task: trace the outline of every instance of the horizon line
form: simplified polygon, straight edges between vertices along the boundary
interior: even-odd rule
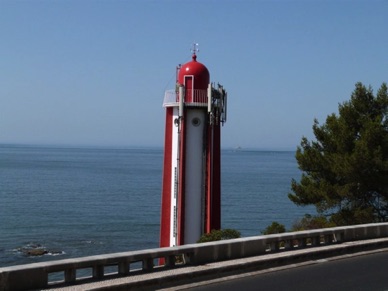
[[[90,148],[113,149],[143,149],[141,148],[150,149],[162,149],[165,147],[162,145],[154,145],[128,144],[124,145],[116,144],[92,144],[86,143],[82,144],[72,143],[49,143],[17,142],[0,142],[1,147],[7,146],[18,147],[28,147],[67,148]],[[244,147],[240,146],[221,146],[221,150],[247,151],[283,151],[292,152],[296,151],[296,147],[292,148],[288,146],[272,146],[274,147],[266,146],[248,146]]]

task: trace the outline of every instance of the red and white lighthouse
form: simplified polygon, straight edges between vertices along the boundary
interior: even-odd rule
[[[226,120],[226,107],[227,95],[223,87],[218,84],[216,88],[210,81],[210,75],[206,66],[197,61],[195,46],[191,61],[177,68],[177,81],[175,89],[166,91],[163,104],[166,109],[164,156],[161,213],[160,246],[165,247],[194,243],[204,234],[221,227],[221,155],[220,151],[221,135],[221,126]]]

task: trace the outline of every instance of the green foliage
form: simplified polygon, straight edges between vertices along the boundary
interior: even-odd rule
[[[384,82],[375,97],[371,88],[367,88],[361,83],[357,83],[350,100],[339,105],[339,115],[333,114],[328,116],[324,124],[320,125],[317,120],[314,121],[313,130],[316,140],[311,142],[303,136],[301,143],[296,152],[296,157],[299,167],[303,172],[300,181],[292,180],[291,187],[292,192],[288,196],[291,201],[298,205],[314,205],[319,213],[331,217],[331,222],[340,225],[344,225],[384,221],[388,221],[388,93],[387,86]]]
[[[275,234],[282,233],[286,232],[285,226],[284,225],[277,222],[272,222],[272,224],[266,227],[267,228],[263,231],[261,233],[265,235],[271,234]]]
[[[306,214],[303,218],[295,222],[292,227],[292,231],[298,231],[316,229],[332,227],[336,226],[336,224],[330,221],[328,221],[326,217],[321,215],[316,216],[312,216],[308,214]]]
[[[207,233],[201,236],[201,237],[197,242],[199,243],[215,241],[231,239],[238,238],[242,237],[241,236],[240,232],[236,230],[232,229],[225,229],[221,230],[213,230],[209,233]]]

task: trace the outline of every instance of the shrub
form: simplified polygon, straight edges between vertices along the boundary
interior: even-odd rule
[[[326,217],[321,215],[317,216],[311,216],[313,215],[306,214],[303,218],[295,222],[292,227],[292,231],[296,231],[307,230],[325,228],[329,227],[333,227],[336,225],[332,222],[328,221]]]
[[[265,235],[271,234],[275,234],[282,233],[286,232],[285,226],[284,225],[277,222],[272,222],[272,224],[266,227],[267,228],[263,231],[260,232]]]
[[[236,230],[232,229],[225,229],[221,230],[213,230],[209,233],[207,233],[201,236],[201,237],[197,242],[199,243],[215,241],[231,239],[238,238],[242,237],[241,236],[240,232]]]

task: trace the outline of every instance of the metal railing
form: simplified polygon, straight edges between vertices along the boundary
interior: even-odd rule
[[[184,102],[185,106],[198,107],[207,107],[208,103],[207,90],[191,89],[185,89],[185,93]],[[165,92],[163,104],[164,107],[179,106],[179,96],[176,90],[167,90]]]
[[[388,237],[388,223],[376,223],[363,225],[331,228],[252,237],[205,243],[186,245],[168,248],[161,248],[93,256],[38,263],[0,268],[0,290],[25,290],[45,288],[52,286],[77,284],[83,281],[98,281],[116,276],[135,276],[142,273],[151,272],[156,269],[170,269],[178,266],[202,264],[221,261],[255,256],[306,248],[316,249],[321,246],[353,241]],[[86,278],[82,275],[86,268],[92,274]],[[132,268],[140,263],[141,267]],[[158,263],[163,260],[163,264]]]

